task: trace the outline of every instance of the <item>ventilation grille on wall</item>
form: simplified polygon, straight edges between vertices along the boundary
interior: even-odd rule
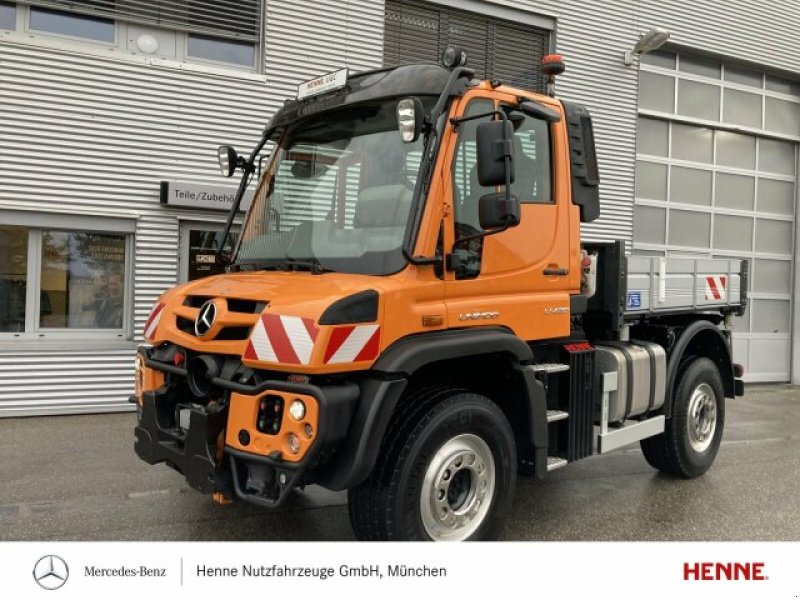
[[[537,91],[544,91],[545,83],[540,68],[542,56],[548,51],[549,32],[531,26],[523,25],[472,13],[408,0],[387,0],[385,14],[384,65],[389,66],[413,63],[438,63],[443,52],[450,45],[458,46],[466,51],[469,58],[468,65],[476,69],[477,77],[497,79],[506,84]]]

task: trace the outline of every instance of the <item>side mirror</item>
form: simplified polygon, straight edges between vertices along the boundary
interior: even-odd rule
[[[476,135],[477,157],[477,168],[478,180],[481,186],[490,187],[510,184],[514,182],[513,145],[513,127],[511,122],[507,119],[478,124]]]
[[[412,143],[418,140],[421,133],[424,121],[424,108],[421,100],[416,97],[412,97],[399,100],[397,107],[397,113],[398,129],[404,143]]]
[[[225,177],[231,177],[235,171],[239,161],[238,155],[234,147],[228,145],[218,146],[218,157],[221,174]]]
[[[498,193],[487,194],[480,197],[478,209],[479,215],[479,222],[482,229],[486,230],[500,228],[505,228],[517,226],[520,222],[520,204],[519,200],[516,196],[508,195],[504,192]]]

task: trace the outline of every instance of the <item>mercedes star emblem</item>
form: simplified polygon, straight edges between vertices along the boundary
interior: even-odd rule
[[[202,305],[195,321],[194,330],[195,328],[195,334],[199,337],[206,335],[211,330],[217,315],[217,309],[213,300],[209,300]]]
[[[35,565],[33,571],[33,576],[38,585],[47,590],[54,590],[59,588],[65,584],[69,575],[69,569],[65,561],[57,555],[46,555],[38,560]]]

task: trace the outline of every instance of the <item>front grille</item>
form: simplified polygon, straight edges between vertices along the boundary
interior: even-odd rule
[[[176,326],[182,331],[189,334],[195,335],[194,326],[194,321],[177,315],[176,320]]]
[[[249,339],[251,327],[243,326],[237,326],[233,327],[225,327],[212,339],[219,340],[232,341]]]
[[[268,304],[265,302],[259,302],[251,300],[228,298],[227,301],[228,310],[231,312],[235,312],[249,314],[260,314]]]
[[[260,314],[267,306],[267,302],[244,299],[236,298],[224,298],[227,305],[228,311],[237,313],[252,314]],[[187,296],[184,300],[183,305],[189,307],[196,308],[200,308],[207,302],[216,298],[208,296]]]
[[[200,308],[204,303],[212,299],[212,297],[204,296],[187,296],[184,301],[182,305],[195,308]]]
[[[231,341],[236,341],[245,340],[249,338],[251,330],[251,326],[231,326],[229,327],[223,327],[216,336],[205,338],[210,340]],[[195,321],[177,315],[176,322],[177,328],[186,333],[195,336]]]

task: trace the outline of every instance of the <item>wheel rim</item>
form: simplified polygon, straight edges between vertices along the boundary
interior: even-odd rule
[[[688,438],[693,451],[700,453],[705,452],[710,446],[713,440],[717,425],[717,401],[715,393],[709,384],[703,383],[696,387],[691,396],[689,401],[687,422]]]
[[[493,498],[496,481],[496,470],[493,455],[488,445],[479,437],[472,434],[462,434],[449,440],[434,454],[425,472],[420,499],[422,523],[427,533],[434,541],[457,541],[466,539],[476,531],[486,518]]]

